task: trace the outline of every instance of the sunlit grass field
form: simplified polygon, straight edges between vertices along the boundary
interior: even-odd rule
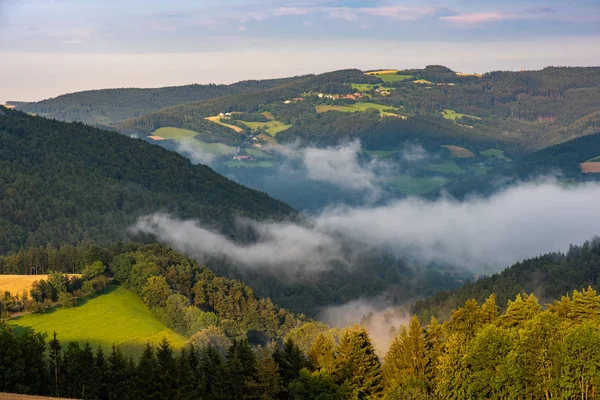
[[[56,308],[42,314],[30,314],[15,318],[9,321],[17,333],[32,329],[38,332],[47,333],[49,338],[55,330],[59,339],[64,346],[70,342],[78,342],[82,345],[87,341],[94,347],[101,345],[107,352],[113,344],[120,346],[124,353],[131,355],[139,355],[147,341],[156,344],[166,337],[177,350],[185,345],[186,339],[168,328],[154,317],[146,306],[136,294],[120,286],[111,285],[102,294],[88,300],[81,300],[75,308]]]

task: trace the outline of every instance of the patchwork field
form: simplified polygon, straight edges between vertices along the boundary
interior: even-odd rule
[[[260,129],[264,129],[267,133],[273,137],[275,137],[278,133],[283,131],[291,127],[291,125],[287,125],[282,122],[275,120],[267,122],[253,122],[239,121],[251,129],[255,130]]]
[[[475,157],[475,155],[472,151],[465,148],[453,145],[445,145],[441,147],[443,147],[449,150],[452,156],[458,158],[470,158]]]
[[[238,133],[243,133],[244,131],[243,129],[238,126],[222,122],[222,118],[219,116],[213,116],[211,117],[206,117],[205,119],[207,120],[232,129]]]
[[[445,119],[447,119],[455,121],[460,118],[465,117],[467,117],[476,120],[481,120],[481,118],[479,117],[474,116],[466,114],[458,113],[456,111],[448,109],[444,109],[441,113]]]
[[[141,353],[146,342],[157,344],[164,336],[168,339],[175,349],[180,349],[186,344],[186,339],[182,336],[169,329],[154,317],[138,296],[123,287],[113,285],[108,287],[104,293],[91,299],[80,302],[75,308],[57,308],[43,314],[30,314],[14,318],[9,321],[17,333],[33,329],[38,332],[45,332],[50,336],[55,330],[63,346],[70,342],[78,342],[83,345],[87,340],[94,348],[101,344],[107,351],[113,344],[119,345],[126,354],[136,356]]]
[[[427,167],[428,170],[439,172],[445,174],[452,174],[459,175],[465,172],[453,161],[447,161],[442,163],[436,164],[429,164]]]
[[[583,173],[600,173],[600,162],[585,162],[580,164],[581,169]]]
[[[2,294],[7,291],[13,295],[20,294],[24,291],[29,292],[34,281],[38,281],[42,279],[47,279],[49,275],[0,275],[0,293]],[[67,274],[70,276],[80,276],[77,274]]]
[[[404,195],[411,196],[416,196],[425,194],[444,185],[447,181],[447,179],[443,177],[420,177],[418,178],[406,174],[395,177],[389,182],[397,187]]]

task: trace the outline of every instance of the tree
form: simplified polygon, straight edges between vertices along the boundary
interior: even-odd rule
[[[406,386],[426,388],[426,368],[428,361],[425,339],[421,325],[417,317],[413,316],[409,324],[408,330],[403,325],[400,332],[394,340],[386,356],[383,369],[386,386],[389,388],[394,388],[398,386]]]
[[[346,384],[351,391],[353,399],[362,399],[377,395],[382,392],[382,369],[381,364],[370,341],[368,334],[364,328],[355,325],[354,327],[347,329],[340,340],[340,342],[336,349],[336,355],[332,375],[338,384],[342,385]]]
[[[332,371],[335,357],[334,354],[335,342],[332,336],[328,333],[320,333],[316,338],[308,351],[308,358],[312,365],[316,368],[323,371]]]
[[[53,393],[58,397],[62,394],[60,383],[60,379],[62,372],[62,363],[61,350],[62,346],[57,338],[57,333],[53,331],[53,339],[48,343],[49,357],[49,366],[48,368],[51,375],[51,381],[53,384],[54,389]]]
[[[58,298],[58,302],[61,306],[65,308],[69,308],[74,306],[76,300],[72,293],[65,292],[61,292]]]
[[[135,390],[139,398],[150,399],[160,399],[160,378],[158,375],[158,364],[156,359],[155,352],[148,341],[139,361],[136,371],[136,375]]]
[[[189,338],[188,343],[195,346],[196,348],[203,349],[210,347],[219,352],[223,357],[227,350],[232,344],[231,340],[227,337],[221,328],[217,327],[209,327],[193,335]]]
[[[100,276],[104,275],[106,272],[106,266],[100,261],[94,261],[92,264],[85,267],[82,273],[82,278],[85,282],[85,280],[91,280]]]
[[[339,385],[331,375],[325,371],[316,371],[312,372],[305,368],[300,371],[300,375],[298,379],[290,383],[289,390],[292,399],[297,400],[311,400],[315,399],[324,400],[345,400],[351,398],[352,393],[347,384]]]
[[[248,385],[253,398],[261,400],[272,400],[281,399],[280,395],[285,389],[279,371],[279,366],[273,359],[268,348],[259,348],[256,363],[256,376],[255,380],[249,382]]]
[[[169,288],[165,278],[162,276],[152,276],[147,279],[146,283],[142,289],[142,295],[145,303],[151,310],[157,307],[165,307],[168,298],[171,292]]]
[[[286,388],[290,382],[298,378],[301,369],[310,367],[308,359],[296,344],[291,339],[287,339],[282,348],[276,348],[273,354],[273,359],[277,363],[282,382]]]
[[[160,398],[165,399],[170,399],[174,397],[176,393],[176,385],[178,377],[176,366],[176,362],[173,356],[173,350],[168,340],[164,336],[158,347],[156,352],[157,366],[157,370]]]

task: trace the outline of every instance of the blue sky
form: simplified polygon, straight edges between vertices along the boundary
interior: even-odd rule
[[[419,1],[373,0],[290,0],[220,0],[122,1],[62,0],[0,0],[0,73],[8,72],[30,80],[31,84],[26,86],[15,79],[0,78],[0,101],[19,97],[29,99],[80,89],[113,86],[155,86],[193,82],[230,81],[255,77],[278,76],[356,66],[360,68],[393,67],[399,68],[423,66],[434,61],[455,69],[481,72],[494,69],[540,68],[546,65],[599,65],[600,59],[600,0],[502,0],[425,0]],[[185,65],[172,65],[174,60]]]

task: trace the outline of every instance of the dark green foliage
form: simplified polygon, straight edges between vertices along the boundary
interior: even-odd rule
[[[78,92],[32,103],[17,103],[17,108],[23,111],[66,121],[79,121],[87,124],[106,126],[116,122],[135,117],[163,108],[183,103],[208,99],[235,94],[247,93],[264,90],[298,78],[285,78],[258,81],[254,80],[244,81],[228,85],[200,85],[196,84],[190,85],[152,89],[109,89]]]
[[[126,237],[129,226],[140,216],[159,211],[186,218],[195,218],[219,230],[235,236],[234,216],[245,216],[257,219],[282,217],[294,213],[290,207],[263,194],[245,188],[215,173],[206,166],[192,164],[185,158],[139,140],[132,140],[116,133],[88,127],[78,123],[69,124],[26,115],[10,109],[0,119],[0,201],[3,211],[0,217],[0,254],[18,250],[23,245],[34,246],[65,243],[77,244],[85,239],[105,243]]]

